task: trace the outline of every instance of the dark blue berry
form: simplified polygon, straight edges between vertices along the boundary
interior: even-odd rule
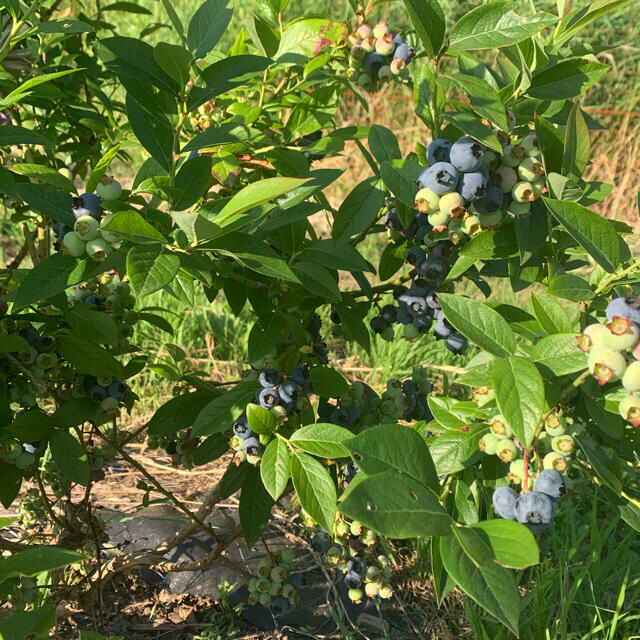
[[[279,371],[273,368],[267,368],[260,372],[259,378],[259,382],[264,388],[273,387],[277,386],[280,382],[281,378]]]
[[[279,404],[280,398],[278,392],[275,388],[267,387],[262,389],[259,393],[259,404],[263,407],[269,409],[273,408]]]

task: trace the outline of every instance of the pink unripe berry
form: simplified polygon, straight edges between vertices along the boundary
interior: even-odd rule
[[[381,21],[374,26],[373,31],[373,37],[380,38],[386,35],[390,34],[388,23],[385,21]]]
[[[384,56],[390,56],[393,52],[395,48],[395,43],[393,42],[393,38],[391,34],[387,34],[376,39],[376,45],[375,47],[377,52]]]
[[[397,76],[402,75],[406,68],[406,63],[403,59],[397,58],[392,61],[390,67],[392,74]]]
[[[368,23],[364,22],[357,28],[356,33],[363,40],[371,37],[373,33],[371,27]]]

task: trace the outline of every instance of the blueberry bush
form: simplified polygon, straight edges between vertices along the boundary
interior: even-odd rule
[[[56,1],[1,2],[0,75],[0,189],[16,252],[0,274],[0,501],[6,509],[18,501],[23,542],[0,537],[0,590],[14,611],[0,626],[0,638],[48,637],[56,602],[29,594],[39,572],[61,571],[80,589],[142,567],[182,570],[162,556],[200,528],[216,542],[201,567],[214,563],[237,537],[258,544],[278,500],[297,505],[305,534],[354,602],[394,597],[392,543],[404,539],[426,540],[437,603],[457,587],[502,625],[501,638],[518,634],[527,570],[540,562],[539,543],[556,518],[569,517],[571,496],[591,481],[628,527],[640,532],[640,495],[630,479],[640,451],[640,263],[625,240],[632,228],[588,208],[606,198],[613,185],[583,179],[590,155],[590,131],[601,125],[584,110],[585,93],[610,70],[595,57],[601,51],[575,40],[585,27],[625,2],[601,0],[575,8],[558,1],[557,12],[515,12],[509,2],[490,2],[471,9],[450,27],[437,0],[403,0],[412,29],[400,34],[377,14],[376,3],[349,0],[351,23],[312,17],[282,20],[289,0],[264,0],[243,30],[229,34],[233,8],[229,0],[206,0],[184,25],[169,0],[161,0],[173,35],[170,42],[118,36],[110,12],[135,10],[134,3],[88,4],[71,19]],[[162,361],[141,338],[146,326],[172,335],[171,315],[146,300],[159,291],[186,305],[223,299],[230,314],[252,316],[241,379],[222,384],[182,365],[185,352],[177,345]],[[182,512],[190,524],[161,546],[99,563],[107,529],[92,508],[92,490],[116,458],[143,475],[144,502],[159,494]],[[382,389],[341,374],[329,348],[336,337],[370,351],[374,341],[429,340],[433,335],[461,360],[455,385],[427,379],[425,362],[407,362],[412,375],[390,378]],[[170,454],[175,464],[189,470],[233,453],[233,460],[196,513],[126,451],[127,443],[141,440]],[[381,125],[337,127],[336,111],[350,99],[367,107],[371,94],[395,87],[426,126],[406,156],[392,130]],[[249,601],[285,612],[300,602],[293,549],[268,556],[248,582]],[[138,400],[131,380],[147,371],[170,381],[175,393],[139,430],[124,428]],[[336,204],[330,189],[343,173],[335,168],[345,153],[356,154],[371,173]],[[239,490],[239,525],[223,536],[207,520],[217,504]],[[518,306],[494,301],[493,290],[505,286],[518,296]],[[361,250],[368,243],[381,250],[373,264]],[[55,543],[41,533],[47,521]],[[125,166],[134,179],[116,173]]]

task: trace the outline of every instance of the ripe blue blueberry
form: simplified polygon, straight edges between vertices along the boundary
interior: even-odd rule
[[[406,256],[406,260],[409,264],[414,265],[419,265],[426,260],[426,254],[425,250],[421,247],[417,246],[412,246],[407,252]]]
[[[47,440],[39,440],[41,441],[30,442],[26,442],[22,443],[22,447],[24,451],[30,454],[34,455],[38,455],[46,449],[47,445]]]
[[[417,329],[419,334],[422,335],[428,333],[433,323],[433,320],[429,314],[423,314],[414,316],[412,323],[415,328]]]
[[[424,314],[427,307],[426,300],[425,298],[419,296],[415,296],[407,294],[399,299],[401,303],[405,304],[408,310],[411,314],[420,315]]]
[[[512,488],[507,486],[503,486],[495,490],[493,494],[492,501],[494,512],[501,518],[516,520],[515,507],[518,496]]]
[[[433,165],[439,162],[450,162],[449,154],[452,144],[448,139],[440,138],[432,141],[427,148],[427,159],[430,165]]]
[[[387,327],[387,323],[382,316],[374,316],[370,321],[370,326],[373,332],[379,334],[383,332]]]
[[[379,53],[375,52],[370,52],[365,59],[364,66],[365,73],[371,76],[376,76],[380,68],[387,65],[387,61],[385,57]]]
[[[280,398],[278,392],[275,388],[269,387],[264,387],[259,393],[259,404],[264,408],[270,409],[278,405]]]
[[[397,45],[393,54],[394,59],[402,59],[405,63],[409,63],[412,57],[412,51],[408,44],[404,43]]]
[[[258,439],[252,436],[243,440],[242,447],[245,454],[249,456],[258,456],[261,450],[261,445]]]
[[[473,205],[478,213],[486,214],[495,212],[500,210],[502,206],[503,194],[499,188],[495,186],[488,186],[484,196],[473,201]]]
[[[349,420],[349,424],[353,424],[357,422],[360,417],[361,413],[360,409],[356,405],[351,405],[346,408]]]
[[[395,306],[391,304],[387,304],[381,309],[380,313],[383,319],[387,322],[392,322],[396,319],[398,310]]]
[[[515,513],[517,521],[528,527],[534,534],[538,535],[547,530],[552,522],[554,513],[554,506],[553,501],[547,494],[536,491],[531,491],[521,495],[516,501],[515,506]]]
[[[431,309],[440,311],[441,307],[438,300],[437,292],[433,291],[426,296],[427,304]]]
[[[234,435],[244,440],[254,435],[245,416],[241,416],[234,422],[233,427],[233,431]]]
[[[628,318],[637,324],[640,324],[640,301],[629,296],[627,297],[619,297],[612,300],[608,305],[606,311],[606,318],[610,321],[616,316],[624,318]]]
[[[361,586],[362,582],[362,578],[356,572],[348,571],[345,576],[344,580],[345,586],[350,590],[357,589]]]
[[[347,563],[347,572],[351,572],[355,574],[360,577],[365,577],[367,570],[367,565],[366,561],[362,558],[358,556],[353,556]]]
[[[36,350],[40,353],[44,353],[52,351],[56,347],[57,343],[56,339],[54,337],[45,335],[38,338],[35,345]]]
[[[451,163],[458,171],[465,172],[474,172],[479,170],[483,163],[485,147],[471,137],[462,137],[452,145],[449,154]]]
[[[331,546],[331,538],[325,530],[320,530],[314,534],[311,541],[311,545],[315,551],[321,554],[325,554]]]
[[[408,379],[402,382],[402,388],[403,392],[407,395],[415,395],[417,391],[417,384],[413,379]]]
[[[279,385],[278,391],[281,398],[285,403],[295,402],[297,400],[300,388],[300,386],[294,382],[290,381],[286,381]]]
[[[457,185],[457,190],[466,201],[474,201],[485,196],[486,192],[487,180],[484,174],[478,171],[461,174],[460,178]]]
[[[331,414],[330,420],[334,424],[341,426],[347,426],[349,423],[349,415],[346,410],[341,408],[336,408]]]
[[[259,381],[262,386],[266,388],[269,387],[273,387],[277,386],[280,382],[281,377],[279,371],[273,368],[267,368],[260,372]]]
[[[102,211],[101,204],[101,198],[97,195],[93,193],[83,193],[78,197],[74,198],[72,208],[73,215],[76,219],[86,215],[99,219]]]
[[[385,228],[394,230],[392,229],[398,230],[402,229],[402,225],[398,214],[395,208],[391,208],[386,212],[384,220],[385,222]]]
[[[447,262],[441,258],[435,257],[431,257],[421,265],[421,269],[422,275],[427,282],[434,283],[439,283],[443,281],[449,271],[449,266]]]
[[[126,389],[127,389],[126,385],[119,380],[114,380],[108,385],[107,390],[108,394],[112,397],[118,400],[123,400],[125,396]]]
[[[455,190],[458,183],[458,173],[454,166],[447,162],[438,162],[433,165],[424,169],[418,177],[417,184],[420,189],[428,188],[438,195],[443,195]]]
[[[100,402],[106,398],[108,394],[106,387],[97,384],[90,388],[89,394],[90,398],[95,402]]]
[[[453,333],[446,338],[445,345],[448,350],[455,354],[461,354],[465,352],[468,346],[468,342],[466,337],[459,333]]]
[[[291,372],[291,378],[296,384],[300,385],[304,385],[308,377],[308,373],[304,367],[299,367],[294,368]]]
[[[442,315],[437,321],[433,329],[434,336],[438,339],[444,339],[448,338],[451,334],[452,330]]]
[[[541,471],[535,481],[535,491],[545,494],[552,498],[559,498],[563,496],[566,490],[564,476],[555,469],[552,468]]]
[[[412,323],[413,317],[406,308],[407,307],[402,306],[402,307],[398,309],[396,320],[399,324],[406,325]]]

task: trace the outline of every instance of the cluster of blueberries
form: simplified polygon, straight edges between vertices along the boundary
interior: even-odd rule
[[[295,554],[293,549],[284,547],[262,559],[258,569],[258,576],[251,577],[248,582],[248,605],[260,604],[265,607],[270,607],[277,613],[282,612],[286,613],[293,610],[300,600],[299,589],[302,585],[302,573],[291,573],[295,567]]]
[[[640,297],[635,298],[629,296],[616,298],[610,302],[606,310],[607,323],[595,323],[587,326],[582,334],[578,336],[578,347],[588,354],[588,366],[590,372],[600,385],[620,380],[623,388],[628,392],[620,401],[618,406],[621,417],[634,426],[640,426]]]
[[[311,384],[308,379],[309,373],[306,367],[299,366],[292,369],[289,380],[283,380],[279,371],[272,367],[265,368],[259,373],[258,380],[261,387],[256,391],[255,400],[258,405],[271,411],[278,418],[283,419],[297,410],[302,411],[310,406],[308,395],[311,393]],[[233,435],[230,446],[239,453],[242,452],[248,461],[254,465],[259,459],[264,447],[268,443],[270,436],[260,436],[252,431],[246,416],[241,416],[233,423]]]
[[[465,136],[454,142],[441,138],[430,143],[426,151],[428,166],[422,170],[417,180],[416,208],[421,213],[427,214],[428,221],[435,232],[446,233],[452,242],[457,243],[465,236],[473,236],[485,228],[493,228],[499,225],[508,212],[517,217],[528,215],[532,202],[546,192],[545,172],[536,135],[533,131],[518,141],[513,141],[503,132],[496,132],[503,143],[502,154],[496,153],[471,137]]]
[[[409,286],[399,285],[394,288],[393,293],[395,304],[387,304],[380,309],[380,313],[371,319],[370,326],[373,332],[379,334],[384,340],[393,340],[395,336],[394,323],[403,325],[403,337],[411,341],[432,330],[436,339],[445,341],[446,348],[453,353],[458,354],[464,353],[469,345],[466,337],[456,331],[446,319],[441,309],[435,289],[446,277],[450,267],[444,259],[437,256],[427,257],[423,247],[415,246],[407,251],[407,261],[414,266],[417,276]]]
[[[349,522],[341,517],[336,520],[332,537],[325,529],[317,527],[311,528],[311,546],[324,557],[325,566],[329,569],[334,569],[341,575],[351,601],[357,604],[361,603],[364,594],[372,599],[378,596],[383,599],[389,599],[393,592],[390,582],[390,560],[384,552],[377,534],[356,521]]]
[[[562,473],[566,473],[570,466],[575,448],[575,435],[584,431],[584,426],[574,422],[554,412],[546,419],[544,427],[536,441],[536,448],[539,454],[543,456],[543,468],[555,470]],[[488,455],[496,455],[505,463],[510,465],[508,476],[513,483],[519,485],[524,484],[524,461],[521,455],[524,449],[519,441],[514,436],[511,428],[503,416],[498,415],[493,417],[489,423],[490,431],[479,440],[478,446],[481,451]],[[533,470],[529,469],[529,485],[526,489],[531,489],[537,476]]]
[[[534,489],[518,495],[511,487],[505,486],[500,487],[494,491],[492,499],[494,511],[498,516],[507,519],[516,520],[527,527],[534,535],[539,535],[545,532],[552,523],[554,514],[554,501],[562,497],[566,492],[565,480],[562,474],[554,469],[546,469],[540,472],[535,482]]]
[[[166,436],[148,435],[147,440],[147,446],[153,450],[159,448],[164,449],[166,453],[170,455],[172,459],[172,463],[176,465],[181,465],[186,469],[192,469],[195,465],[195,451],[200,443],[200,438],[192,437],[191,432],[191,427],[178,432],[176,436]]]
[[[347,77],[356,81],[358,85],[372,92],[394,79],[401,80],[406,79],[409,75],[407,66],[414,57],[415,52],[400,34],[391,34],[388,23],[383,21],[372,27],[364,21],[349,37],[351,48],[349,54],[349,65],[347,71]]]
[[[102,200],[115,200],[119,198],[122,192],[122,187],[119,182],[111,177],[106,175],[101,178],[95,193],[84,193],[74,199],[72,209],[75,220],[73,229],[62,222],[52,222],[52,228],[56,236],[55,248],[65,254],[77,257],[88,256],[95,261],[102,261],[110,254],[113,249],[119,247],[122,238],[117,234],[102,228],[100,224],[109,218],[103,218]]]

